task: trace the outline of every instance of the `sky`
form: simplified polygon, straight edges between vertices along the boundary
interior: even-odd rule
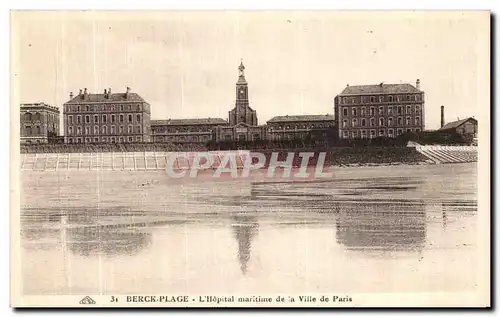
[[[12,86],[15,103],[43,102],[60,107],[69,99],[70,92],[76,93],[86,87],[90,93],[101,93],[110,87],[114,93],[125,92],[127,85],[151,105],[152,119],[219,117],[226,119],[235,102],[239,62],[243,60],[249,91],[250,106],[257,112],[260,125],[276,115],[333,114],[334,98],[347,86],[386,83],[414,83],[419,78],[425,95],[426,129],[437,129],[440,123],[440,106],[444,104],[446,122],[477,115],[488,101],[489,89],[489,12],[415,12],[269,11],[155,11],[111,11],[107,12],[79,11],[13,12],[11,42]]]

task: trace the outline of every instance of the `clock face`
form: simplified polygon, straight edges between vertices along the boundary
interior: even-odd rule
[[[244,92],[244,90],[240,90],[240,94],[243,94]]]

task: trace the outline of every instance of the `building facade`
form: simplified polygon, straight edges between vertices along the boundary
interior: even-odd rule
[[[386,84],[358,86],[347,86],[340,94],[335,97],[335,104],[334,109],[339,138],[346,139],[352,139],[382,137],[395,137],[404,133],[412,131],[417,133],[425,129],[424,92],[420,90],[420,82],[418,79],[415,86],[408,84]]]
[[[269,139],[277,141],[282,140],[306,139],[315,136],[320,139],[325,139],[330,136],[335,127],[335,120],[333,115],[330,115],[311,115],[277,116],[267,121],[267,126]]]
[[[20,109],[20,135],[21,143],[48,143],[57,138],[60,133],[60,112],[58,107],[51,106],[42,102],[38,103],[21,104]]]
[[[166,142],[189,143],[205,143],[213,139],[213,136],[217,127],[222,126],[226,126],[229,124],[226,120],[219,118],[201,118],[197,119],[179,119],[157,120],[152,120],[151,122],[152,142]]]
[[[64,113],[65,143],[118,143],[149,142],[151,133],[150,114],[151,114],[150,105],[141,97],[137,94],[131,92],[128,86],[125,93],[111,93],[111,88],[105,89],[103,94],[88,94],[86,88],[77,95],[70,94],[70,100],[64,104]]]

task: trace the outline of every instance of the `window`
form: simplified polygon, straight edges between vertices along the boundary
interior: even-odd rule
[[[403,113],[403,107],[402,106],[398,106],[397,109],[397,113],[398,115],[402,115]]]
[[[379,96],[379,102],[383,102],[383,96]]]
[[[128,122],[132,122],[133,120],[133,118],[131,114],[129,114],[128,117]]]
[[[68,135],[72,135],[73,133],[73,127],[69,127],[68,130]]]
[[[89,126],[85,126],[85,133],[86,135],[90,135],[90,127]]]
[[[74,116],[70,115],[68,117],[69,124],[73,124],[73,117]]]
[[[342,98],[342,103],[345,104],[347,104],[347,98],[345,97]]]
[[[80,106],[77,106],[77,112],[80,112]],[[80,140],[79,138],[78,140]],[[80,143],[79,141],[78,143]]]
[[[420,131],[420,129],[418,128],[414,130],[416,131],[415,132],[419,133]]]
[[[417,105],[415,107],[415,112],[416,114],[420,114],[420,107],[421,106]]]
[[[375,130],[370,130],[370,138],[374,138],[375,136]]]
[[[120,107],[120,111],[124,111],[124,107],[122,104]]]
[[[136,139],[137,142],[141,142],[142,141],[142,137],[141,136],[137,136]],[[197,138],[196,135],[194,140],[197,141]]]
[[[382,106],[380,107],[379,108],[379,115],[383,115],[384,111],[384,107]]]
[[[73,143],[73,139],[72,138],[68,138],[68,143],[72,144]]]
[[[102,115],[102,121],[103,123],[107,123],[107,115]]]
[[[111,137],[111,143],[115,143],[115,137]]]
[[[137,114],[136,118],[137,122],[141,122],[141,114]]]
[[[392,126],[393,124],[393,118],[391,117],[389,118],[388,119],[388,126]]]
[[[343,121],[343,126],[342,124],[343,128],[345,128],[347,127],[347,121],[345,118]]]
[[[357,138],[357,131],[352,131],[352,138],[355,139]]]
[[[124,126],[120,126],[119,128],[119,132],[121,135],[124,131]]]
[[[411,105],[407,105],[406,108],[406,113],[409,114],[411,113]]]
[[[94,134],[97,135],[99,134],[99,128],[96,124],[94,127]]]
[[[77,124],[80,124],[81,122],[81,117],[79,114],[77,117]]]
[[[107,138],[106,137],[102,137],[102,142],[107,142]]]
[[[420,95],[416,94],[418,95],[415,95],[415,101],[419,101],[420,99]]]
[[[90,111],[90,106],[88,105],[86,105],[86,111]]]
[[[115,123],[115,115],[113,115],[115,114],[111,115],[111,123]]]
[[[393,108],[394,107],[390,106],[388,108],[388,115],[392,115],[393,113]]]
[[[415,125],[420,125],[420,117],[416,116],[418,117],[415,117]]]
[[[86,137],[85,140],[86,143],[90,143],[91,141],[92,140],[88,137]]]
[[[401,117],[398,117],[397,121],[397,125],[400,126],[403,124],[402,119]]]
[[[128,139],[129,142],[133,142],[133,138],[131,135]],[[184,141],[184,137],[181,137],[181,141]]]
[[[367,139],[367,131],[366,130],[362,130],[361,133],[361,138],[365,139],[366,137]]]
[[[99,123],[99,116],[98,115],[94,115],[94,123]]]
[[[413,130],[411,128],[407,128],[407,132],[411,132]]]
[[[140,134],[141,132],[141,127],[142,126],[138,125],[136,127],[136,133]]]
[[[375,115],[375,107],[370,107],[370,114],[371,116]]]
[[[119,122],[122,123],[124,122],[124,116],[125,115],[121,114],[119,116]]]
[[[384,118],[379,118],[379,124],[380,126],[384,126]]]
[[[98,143],[99,142],[99,138],[97,137],[95,137],[94,140],[95,143]]]
[[[375,97],[373,96],[370,97],[370,102],[373,103],[375,102]]]
[[[346,116],[348,115],[348,111],[347,108],[343,108],[343,115]]]
[[[137,111],[141,111],[141,106],[139,103],[136,107]]]
[[[128,127],[128,131],[127,129],[128,133],[128,134],[132,134],[133,132],[133,128],[130,124]]]
[[[102,131],[102,134],[107,134],[107,126],[102,126],[102,130],[101,128]]]
[[[343,138],[348,138],[348,131],[343,131]]]
[[[370,120],[370,126],[375,126],[375,120],[376,119],[372,118]]]
[[[402,135],[403,131],[402,129],[397,129],[397,133],[398,135]]]
[[[352,108],[352,116],[357,116],[357,109],[356,108]]]
[[[85,117],[85,123],[90,123],[90,117],[91,116],[87,115]]]
[[[112,125],[110,129],[111,129],[111,133],[110,131],[111,134],[116,134],[116,131],[114,130],[116,130],[114,125]]]
[[[286,129],[290,129],[290,125],[286,125],[285,129],[286,127]]]
[[[361,126],[366,126],[366,119],[362,118],[364,119],[361,119]]]
[[[410,117],[406,117],[406,125],[411,125],[411,118]]]
[[[358,121],[357,120],[355,117],[353,120],[352,118],[352,125],[353,127],[357,126]]]
[[[385,130],[384,129],[380,129],[379,132],[379,136],[384,136],[385,134]]]
[[[363,106],[361,109],[361,116],[365,116],[365,109]]]
[[[394,136],[394,132],[393,129],[388,129],[388,135],[389,137],[393,137]]]
[[[122,143],[124,142],[124,137],[119,137],[119,142]]]
[[[393,102],[393,96],[389,96],[388,98],[389,102]]]
[[[80,126],[78,126],[77,129],[77,135],[81,135],[82,134],[82,130]]]

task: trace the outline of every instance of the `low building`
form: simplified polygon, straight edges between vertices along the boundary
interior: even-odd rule
[[[331,138],[331,132],[335,127],[335,119],[333,115],[326,114],[328,115],[295,115],[277,116],[267,121],[269,139],[274,141],[285,140],[303,139],[314,138],[325,139],[330,136]]]
[[[70,92],[70,100],[64,104],[63,113],[64,111],[65,143],[118,143],[149,142],[151,133],[150,116],[151,113],[150,106],[143,98],[136,93],[132,93],[128,86],[124,93],[111,93],[111,88],[107,89],[101,94],[94,94],[88,93],[86,87],[82,92],[81,88],[78,95],[74,96]]]
[[[463,137],[463,139],[469,142],[473,143],[477,141],[477,136],[478,122],[474,117],[469,117],[463,119],[447,123],[437,130],[438,133],[442,135],[448,135],[457,134]]]
[[[51,106],[42,102],[38,103],[29,103],[21,104],[20,109],[20,139],[21,143],[51,143],[56,141],[60,133],[60,112],[58,107],[52,106]]]
[[[151,120],[151,126],[152,138],[153,142],[204,143],[205,143],[213,139],[213,136],[217,127],[229,125],[227,121],[221,118],[199,118],[197,119],[179,119],[157,120]]]

